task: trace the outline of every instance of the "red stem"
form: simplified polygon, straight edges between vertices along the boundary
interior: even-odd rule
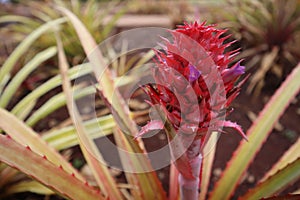
[[[200,184],[200,169],[202,160],[202,156],[200,152],[200,146],[201,142],[200,140],[197,140],[193,141],[189,148],[187,150],[187,155],[189,159],[189,163],[191,167],[194,178],[194,179],[187,178],[185,177],[180,173],[178,179],[180,190],[180,194],[181,200],[198,200],[199,194],[198,188]]]

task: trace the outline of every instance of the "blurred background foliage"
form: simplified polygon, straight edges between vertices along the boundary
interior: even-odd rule
[[[235,45],[239,45],[241,49],[241,53],[237,59],[244,58],[247,69],[253,73],[247,90],[248,94],[254,92],[254,96],[258,96],[264,87],[271,89],[279,86],[280,83],[299,61],[300,57],[300,0],[246,0],[226,0],[218,4],[212,4],[207,10],[210,16],[210,21],[217,24],[221,27],[228,28],[235,39],[239,42]]]
[[[235,45],[241,48],[241,53],[237,59],[245,59],[244,64],[252,74],[247,91],[257,97],[263,88],[267,90],[274,91],[291,71],[300,59],[300,0],[294,0],[220,0],[208,1],[204,0],[196,1],[167,1],[145,0],[120,1],[78,0],[67,1],[59,0],[31,1],[21,1],[16,1],[25,7],[28,12],[28,19],[18,23],[14,23],[1,29],[1,32],[5,32],[13,35],[16,42],[20,41],[29,33],[43,23],[52,19],[56,19],[60,16],[57,11],[52,10],[50,5],[56,4],[61,5],[69,9],[77,15],[83,22],[98,43],[99,43],[109,36],[117,32],[116,25],[118,20],[125,14],[152,15],[166,15],[172,20],[172,26],[182,24],[184,20],[189,21],[196,19],[218,24],[218,27],[230,29],[228,33],[237,41]],[[80,45],[76,42],[77,38],[74,31],[69,24],[65,24],[62,28],[63,29],[62,36],[68,59],[74,64],[81,62],[84,57],[83,51]],[[36,46],[30,51],[38,51],[55,42],[52,36],[45,35],[36,42]]]
[[[93,0],[82,1],[78,0],[67,1],[57,0],[35,1],[22,1],[22,0],[18,2],[18,6],[22,6],[23,13],[17,17],[8,12],[7,19],[11,18],[11,21],[15,21],[15,23],[11,23],[1,29],[1,34],[10,35],[15,43],[19,43],[21,41],[30,33],[38,27],[47,22],[61,17],[58,11],[52,9],[52,5],[62,6],[69,9],[80,18],[85,25],[92,34],[98,44],[113,33],[116,21],[123,15],[126,7],[118,7],[118,1],[104,3],[99,1]],[[74,64],[82,62],[85,57],[84,53],[74,30],[69,23],[67,23],[60,27],[62,35],[62,38],[68,59]],[[45,48],[55,44],[55,38],[52,32],[49,32],[38,39],[28,53],[28,57]],[[107,18],[108,14],[113,17]],[[19,17],[23,15],[23,19]]]

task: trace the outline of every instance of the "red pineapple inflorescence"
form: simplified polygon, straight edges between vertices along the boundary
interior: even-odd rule
[[[186,23],[171,32],[173,39],[173,43],[166,39],[162,46],[164,51],[156,51],[156,66],[153,70],[155,85],[151,84],[144,86],[144,89],[151,99],[151,104],[159,104],[162,111],[177,132],[181,132],[187,134],[195,134],[196,138],[203,138],[208,131],[222,131],[222,126],[234,127],[244,138],[245,136],[241,128],[235,123],[224,120],[230,110],[229,106],[238,94],[244,81],[235,84],[239,77],[244,73],[245,67],[240,65],[240,61],[229,68],[229,65],[237,54],[237,50],[225,52],[225,49],[233,43],[223,43],[230,36],[222,36],[227,30],[219,30],[213,25],[206,25],[195,22],[190,24]],[[151,128],[151,122],[147,125]],[[141,131],[146,132],[146,128]]]

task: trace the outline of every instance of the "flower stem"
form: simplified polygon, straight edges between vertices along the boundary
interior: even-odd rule
[[[198,200],[199,194],[198,188],[200,183],[200,179],[199,177],[200,173],[200,169],[202,160],[202,156],[200,152],[200,146],[201,142],[200,139],[192,142],[190,146],[187,151],[187,155],[189,159],[189,163],[191,167],[193,175],[196,178],[192,179],[184,177],[180,172],[178,179],[180,190],[180,196],[181,200]]]

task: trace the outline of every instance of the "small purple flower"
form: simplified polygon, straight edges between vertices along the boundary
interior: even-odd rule
[[[227,83],[233,81],[241,75],[245,73],[245,66],[241,66],[239,61],[235,65],[230,68],[228,68],[224,70],[222,75],[223,77],[224,82]]]
[[[196,67],[190,64],[188,65],[189,69],[189,73],[190,71],[189,76],[189,82],[192,82],[196,80],[200,77],[201,73]]]

